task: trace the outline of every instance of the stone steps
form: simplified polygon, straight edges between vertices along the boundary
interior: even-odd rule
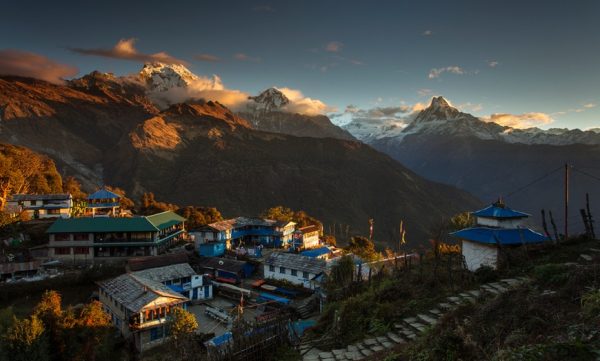
[[[529,281],[526,277],[503,279],[501,281],[484,284],[478,289],[466,291],[454,296],[448,297],[445,302],[441,302],[433,308],[425,312],[420,313],[415,316],[403,318],[394,324],[394,331],[390,331],[384,336],[368,338],[346,347],[326,352],[321,351],[307,344],[302,344],[299,350],[309,350],[303,357],[303,361],[340,361],[361,360],[374,354],[411,341],[420,336],[427,328],[435,326],[440,318],[446,313],[461,305],[469,303],[475,303],[480,296],[484,294],[498,295]]]

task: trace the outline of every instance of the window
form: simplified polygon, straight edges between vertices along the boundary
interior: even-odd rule
[[[87,247],[74,247],[74,254],[89,254],[89,248]]]
[[[280,267],[279,273],[280,272],[281,274],[285,274],[285,267]]]
[[[48,211],[47,209],[47,214],[52,215],[59,215],[61,210],[59,209],[49,209]]]
[[[70,248],[68,247],[56,247],[54,251],[55,255],[69,255],[70,253]]]
[[[163,328],[161,325],[160,327],[152,328],[150,331],[150,340],[152,341],[157,340],[163,338]]]
[[[86,233],[77,233],[73,234],[73,239],[76,241],[85,241],[89,240],[89,235]]]
[[[309,273],[307,272],[303,272],[303,278],[308,279],[309,277]]]
[[[70,234],[68,233],[57,233],[59,234],[55,234],[54,239],[56,241],[69,241],[70,239]]]
[[[31,200],[30,203],[31,206],[36,206],[37,205],[37,201],[35,200]]]
[[[271,265],[269,267],[269,271],[271,272],[275,272],[275,266]]]
[[[297,270],[293,269],[291,271],[291,275],[293,276],[297,276]]]

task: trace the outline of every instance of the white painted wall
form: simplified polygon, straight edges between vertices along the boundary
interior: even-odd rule
[[[312,288],[311,285],[310,280],[317,275],[309,272],[308,277],[309,278],[305,278],[302,271],[298,270],[296,276],[292,275],[292,269],[285,267],[285,273],[280,273],[280,267],[275,267],[274,271],[270,271],[270,266],[265,264],[264,267],[264,278],[266,279],[270,278],[280,280],[286,280],[292,283],[303,286],[307,288]]]
[[[523,219],[512,219],[500,220],[492,218],[477,217],[477,224],[483,226],[491,227],[495,227],[509,229],[521,227],[523,223]]]
[[[467,267],[470,271],[475,271],[482,266],[489,266],[495,269],[497,267],[498,253],[498,248],[494,245],[485,245],[478,243],[462,240],[462,255],[464,256]]]

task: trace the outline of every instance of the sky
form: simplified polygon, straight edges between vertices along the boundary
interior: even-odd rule
[[[225,88],[255,94],[271,86],[293,89],[325,105],[319,111],[351,115],[353,109],[418,109],[434,95],[442,95],[462,110],[485,118],[512,121],[517,125],[587,129],[600,126],[600,2],[594,0],[568,1],[328,1],[150,1],[53,1],[3,0],[0,18],[0,73],[23,72],[48,80],[81,76],[94,70],[124,75],[139,71],[144,61],[159,60],[184,63],[195,74],[207,77],[217,75]]]

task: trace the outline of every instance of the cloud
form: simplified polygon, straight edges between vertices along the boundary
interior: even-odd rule
[[[448,67],[440,68],[432,68],[429,73],[428,76],[429,79],[432,79],[439,78],[444,72],[460,75],[466,74],[466,71],[462,68],[458,66],[446,66]]]
[[[235,60],[251,62],[259,62],[262,60],[258,57],[255,57],[248,55],[244,53],[235,53],[233,57]]]
[[[494,60],[490,60],[488,61],[487,62],[488,66],[492,68],[493,68],[497,67],[500,63],[498,61]]]
[[[258,5],[254,7],[253,10],[257,12],[273,13],[276,11],[272,6],[268,5]]]
[[[505,126],[516,128],[528,128],[535,127],[552,123],[555,120],[548,114],[540,112],[530,112],[528,113],[518,114],[496,113],[486,117],[482,117],[481,119],[488,122],[493,122]]]
[[[84,48],[70,48],[70,50],[79,54],[97,56],[120,59],[146,63],[147,62],[159,62],[169,64],[187,64],[187,62],[176,58],[164,52],[160,52],[152,54],[147,54],[139,52],[135,47],[135,43],[138,39],[132,38],[120,39],[114,47],[109,49],[101,48],[86,49]]]
[[[194,59],[201,61],[208,62],[218,62],[222,60],[218,57],[214,55],[210,54],[199,54],[194,56]]]
[[[291,102],[285,106],[284,110],[295,113],[311,115],[324,114],[324,113],[336,111],[336,109],[327,105],[320,100],[307,97],[299,90],[284,87],[280,88],[276,88],[283,93]]]
[[[588,104],[584,104],[583,107],[587,109],[589,109],[593,108],[597,106],[597,104],[593,103],[586,103]]]
[[[465,103],[459,104],[455,107],[462,111],[473,112],[478,112],[482,110],[484,106],[480,103],[475,103],[467,102]]]
[[[422,97],[429,96],[433,93],[433,89],[423,88],[418,90],[417,89],[417,94]]]
[[[344,46],[344,44],[338,41],[331,41],[325,45],[324,48],[327,52],[332,52],[336,53],[341,51]]]
[[[429,30],[425,30],[422,34],[424,36],[429,36],[433,35],[433,31],[428,29]]]
[[[0,75],[11,75],[35,78],[58,84],[63,83],[65,78],[72,77],[78,73],[78,69],[74,66],[58,63],[44,56],[29,52],[11,49],[0,50]]]

